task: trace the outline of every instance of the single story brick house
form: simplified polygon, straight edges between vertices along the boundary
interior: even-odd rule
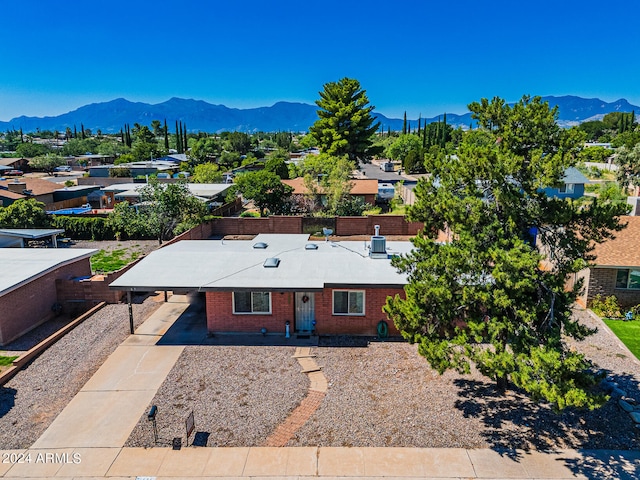
[[[391,265],[390,256],[408,252],[412,247],[411,242],[386,242],[384,237],[377,235],[365,242],[338,242],[310,241],[307,234],[261,234],[250,240],[209,240],[181,241],[153,252],[111,284],[110,288],[125,291],[197,291],[205,294],[207,327],[210,333],[231,332],[259,333],[264,329],[270,333],[285,334],[287,321],[292,333],[376,335],[379,322],[386,321],[390,335],[400,334],[381,310],[388,296],[403,295],[407,278]]]
[[[622,222],[627,224],[626,228],[615,234],[615,238],[597,245],[593,253],[597,256],[593,266],[577,273],[575,278],[584,280],[584,290],[578,301],[588,306],[595,296],[599,294],[605,296],[615,295],[622,306],[626,308],[640,304],[640,217],[634,216],[621,217]]]
[[[56,313],[58,300],[57,280],[83,277],[91,275],[90,258],[97,250],[85,249],[50,248],[45,249],[15,248],[0,248],[0,263],[2,270],[0,277],[0,345],[5,345],[53,317]]]

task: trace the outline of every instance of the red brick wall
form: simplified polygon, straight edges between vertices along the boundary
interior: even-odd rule
[[[209,332],[249,332],[258,333],[264,327],[271,333],[285,333],[285,323],[288,319],[292,325],[295,317],[293,296],[293,292],[272,292],[271,296],[272,308],[272,313],[267,315],[239,314],[233,314],[233,301],[232,292],[205,292],[206,304],[207,324]]]
[[[423,223],[413,222],[407,222],[404,216],[400,215],[376,215],[378,216],[355,217],[336,217],[336,235],[344,236],[353,235],[371,235],[375,234],[374,225],[380,225],[380,235],[416,235],[419,230],[423,227]]]
[[[233,315],[232,292],[206,292],[206,310],[208,330],[212,332],[259,332],[263,327],[272,333],[285,333],[285,323],[288,319],[293,327],[295,320],[294,293],[290,292],[272,292],[272,315]],[[404,289],[368,288],[365,292],[365,316],[337,316],[332,314],[332,295],[333,289],[326,289],[315,294],[316,332],[322,335],[350,334],[355,335],[377,335],[377,323],[382,319],[388,322],[390,336],[400,334],[393,324],[382,311],[382,307],[385,303],[387,296],[398,294],[404,297]]]
[[[616,285],[617,268],[591,268],[588,280],[588,288],[586,297],[586,301],[590,304],[594,297],[598,294],[605,296],[615,295],[622,307],[626,308],[640,304],[640,290],[622,289],[618,289],[614,286]]]
[[[333,289],[326,289],[321,293],[316,293],[315,299],[316,315],[316,329],[318,334],[325,335],[347,334],[358,335],[377,335],[377,325],[382,319],[387,322],[390,335],[399,335],[399,332],[383,312],[382,308],[388,296],[400,295],[404,298],[404,289],[376,288],[366,288],[353,290],[365,290],[365,316],[333,315]]]
[[[217,219],[213,221],[212,230],[212,235],[255,235],[262,233],[298,234],[303,233],[302,217],[296,216],[272,216],[261,218],[237,217]],[[336,217],[336,228],[335,235],[345,236],[350,235],[374,235],[374,225],[380,225],[380,235],[415,235],[423,227],[422,223],[406,221],[404,216],[398,215],[377,215],[379,216],[355,217]]]
[[[58,301],[67,309],[76,313],[80,313],[102,302],[111,303],[119,303],[126,292],[122,291],[109,289],[110,284],[135,265],[144,257],[137,260],[117,271],[106,275],[96,275],[82,281],[66,278],[56,280],[56,286],[58,294]],[[76,276],[77,277],[90,275],[90,271],[89,273]]]
[[[53,317],[52,306],[59,301],[57,294],[56,283],[58,279],[67,279],[73,277],[90,275],[90,262],[87,258],[59,268],[0,297],[0,345],[6,344]]]
[[[234,217],[217,219],[213,221],[212,235],[256,235],[260,233],[283,233],[298,234],[302,233],[302,217],[290,216],[271,216],[262,218],[240,217]]]

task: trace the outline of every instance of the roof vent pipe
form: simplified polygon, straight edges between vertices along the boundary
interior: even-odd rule
[[[380,226],[381,225],[375,225],[374,228],[375,232],[375,236],[379,236]]]

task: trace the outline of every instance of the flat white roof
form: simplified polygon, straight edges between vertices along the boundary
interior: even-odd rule
[[[210,184],[186,183],[187,187],[192,195],[202,197],[212,197],[224,192],[230,188],[231,184]],[[116,184],[102,188],[103,191],[119,192],[118,195],[125,197],[135,197],[139,196],[139,190],[147,185],[146,183],[124,183],[120,184]]]
[[[57,268],[90,256],[98,251],[94,249],[56,248],[46,249],[16,248],[0,248],[0,265],[2,265],[2,273],[0,277],[0,296],[5,294]]]
[[[182,241],[155,251],[151,253],[110,285],[111,289],[142,291],[181,289],[202,291],[217,290],[320,290],[326,287],[365,287],[378,286],[403,287],[407,282],[406,275],[398,273],[387,258],[370,258],[364,242],[310,242],[307,235],[274,235],[262,234],[250,241],[206,240]],[[411,242],[387,242],[387,251],[389,255],[407,253],[412,247]],[[278,268],[265,268],[263,264],[267,258],[279,258],[280,262]],[[269,245],[266,249],[256,249],[252,246],[260,241]],[[304,247],[309,243],[317,244],[318,250],[308,250]]]
[[[39,229],[35,228],[33,229],[0,229],[0,236],[8,236],[29,239],[35,239],[64,233],[64,229]]]

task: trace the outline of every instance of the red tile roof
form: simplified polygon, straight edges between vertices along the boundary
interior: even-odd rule
[[[368,180],[351,180],[352,187],[351,191],[351,195],[376,195],[378,192],[378,181],[374,179],[372,180],[366,179]],[[283,183],[290,186],[294,189],[293,194],[305,194],[309,193],[307,188],[304,183],[304,178],[298,176],[298,178],[286,180],[282,180]],[[323,193],[323,190],[320,186],[319,193]]]

